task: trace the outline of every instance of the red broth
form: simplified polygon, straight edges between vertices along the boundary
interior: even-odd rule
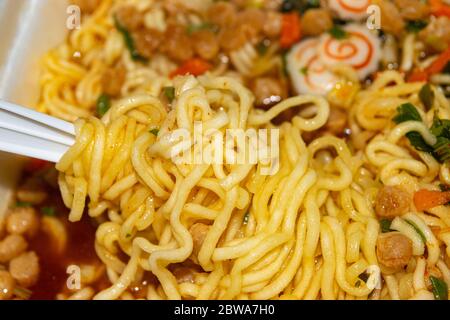
[[[29,241],[29,250],[35,251],[39,258],[40,271],[38,281],[33,287],[29,288],[32,292],[30,299],[39,300],[56,299],[57,294],[63,292],[70,293],[66,285],[67,280],[70,275],[66,272],[68,265],[79,265],[83,264],[94,265],[101,265],[101,261],[97,256],[94,248],[96,227],[94,221],[85,213],[81,221],[73,223],[68,221],[69,210],[63,204],[59,190],[52,188],[48,186],[47,191],[49,196],[44,203],[39,206],[34,206],[41,216],[43,207],[50,207],[54,209],[54,216],[62,222],[65,227],[67,235],[67,244],[64,252],[61,253],[57,251],[50,236],[41,229],[39,229],[38,234]],[[93,286],[97,291],[108,286],[108,281],[105,275]]]

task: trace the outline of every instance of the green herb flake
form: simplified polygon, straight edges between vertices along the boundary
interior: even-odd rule
[[[163,90],[165,96],[166,96],[170,103],[175,99],[175,88],[171,86],[169,87],[164,87]]]
[[[442,163],[450,160],[450,120],[446,119],[441,119],[435,118],[429,131],[435,136],[437,140],[436,144],[432,146],[427,144],[419,132],[412,131],[407,133],[406,136],[409,140],[412,146],[416,148],[417,150],[426,152],[432,154],[436,160]],[[416,108],[411,103],[407,103],[397,107],[397,115],[392,119],[396,124],[406,121],[422,121],[422,119]],[[429,89],[422,89],[422,96],[428,96],[430,93],[423,93]],[[428,103],[429,101],[424,103]]]
[[[189,24],[186,29],[186,31],[188,35],[192,35],[193,33],[198,32],[202,30],[208,30],[214,32],[218,31],[216,30],[216,26],[210,23],[206,22],[201,22],[203,23],[193,24]]]
[[[147,62],[149,60],[148,59],[139,54],[138,50],[137,50],[135,45],[134,40],[131,34],[120,22],[116,16],[114,16],[114,23],[117,30],[122,34],[125,44],[128,49],[130,53],[131,58],[135,61]]]
[[[56,211],[54,207],[42,207],[41,209],[41,213],[45,215],[46,216],[54,216],[56,215]]]
[[[435,119],[431,128],[430,129],[431,133],[437,137],[437,143],[433,146],[434,150],[433,154],[437,160],[441,162],[445,162],[450,160],[450,120],[444,119]]]
[[[392,231],[390,228],[391,226],[392,221],[388,219],[383,219],[379,221],[382,233],[386,233]]]
[[[450,160],[450,140],[446,138],[440,137],[439,136],[436,145],[435,143],[434,150],[434,156],[441,162],[445,162]]]
[[[409,20],[406,25],[406,29],[408,32],[417,33],[423,29],[428,25],[428,22],[424,20]]]
[[[329,31],[330,35],[334,38],[338,40],[340,40],[344,39],[348,37],[348,34],[342,27],[338,25],[334,25]]]
[[[18,201],[17,201],[15,206],[18,207],[31,207],[32,205],[32,204],[28,202]]]
[[[428,83],[424,85],[419,92],[419,97],[421,101],[427,110],[431,109],[433,105],[435,96],[434,97],[434,92],[431,87],[429,83]]]
[[[154,128],[149,131],[149,132],[153,134],[154,136],[158,136],[159,130],[158,128]]]
[[[357,280],[355,284],[355,287],[358,288],[361,286],[361,280]]]
[[[101,94],[98,98],[96,104],[96,108],[97,114],[101,117],[103,117],[109,109],[111,105],[111,102],[109,96],[105,94]]]
[[[433,294],[436,300],[448,300],[448,287],[445,281],[436,277],[432,276],[429,277],[432,287]]]
[[[427,241],[425,236],[421,229],[413,222],[407,219],[404,219],[405,221],[406,222],[413,227],[416,232],[418,233],[424,244],[426,244]]]
[[[283,0],[283,1],[280,8],[281,12],[288,12],[297,11],[301,13],[303,13],[308,10],[314,8],[319,8],[320,6],[320,0]]]
[[[306,0],[307,5],[308,9],[315,8],[319,8],[320,6],[320,0]]]
[[[129,234],[128,232],[126,235],[126,238],[130,238],[131,236],[130,232]]]
[[[256,49],[259,55],[260,56],[264,56],[267,52],[269,48],[269,46],[267,42],[263,40],[264,41],[260,41],[256,46]]]
[[[300,70],[300,73],[304,75],[307,75],[308,73],[308,68],[306,65],[304,68],[303,66]]]
[[[393,119],[394,122],[398,124],[403,122],[410,121],[417,121],[421,122],[422,120],[420,115],[415,106],[410,103],[406,103],[401,105],[397,108],[397,115]],[[427,144],[421,135],[421,134],[415,131],[411,131],[406,134],[406,136],[410,142],[412,146],[416,148],[417,150],[426,152],[431,153],[433,152],[433,147]]]
[[[420,133],[414,131],[412,132],[408,132],[406,135],[412,146],[414,146],[417,150],[425,152],[432,153],[433,151],[433,147],[427,144],[425,140],[423,138]]]
[[[430,129],[431,133],[438,137],[442,137],[445,138],[450,139],[450,120],[446,119],[441,119],[435,118],[432,126]]]
[[[397,108],[397,114],[393,119],[394,122],[398,124],[403,122],[410,121],[422,121],[422,119],[419,113],[414,105],[410,103],[406,103],[401,105]]]

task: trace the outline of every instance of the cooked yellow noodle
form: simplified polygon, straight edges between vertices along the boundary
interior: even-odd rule
[[[436,178],[441,165],[425,156],[418,158],[401,142],[405,134],[412,130],[420,132],[428,143],[435,142],[425,125],[407,122],[380,131],[367,145],[364,151],[353,154],[342,140],[331,136],[321,137],[306,145],[301,136],[302,132],[316,130],[326,123],[329,110],[327,100],[310,96],[288,98],[265,113],[253,109],[251,94],[235,80],[228,78],[212,78],[207,76],[195,79],[191,76],[175,80],[176,96],[173,109],[167,112],[158,99],[143,95],[136,95],[116,102],[101,121],[91,118],[76,122],[78,141],[59,162],[61,189],[66,205],[72,208],[70,220],[79,220],[84,208],[84,199],[89,196],[89,215],[96,216],[107,213],[111,220],[100,225],[96,239],[96,251],[109,270],[112,287],[95,295],[99,299],[120,298],[141,270],[151,271],[158,278],[160,285],[156,287],[148,286],[148,298],[240,299],[301,298],[308,299],[367,298],[372,290],[363,284],[355,285],[360,274],[378,263],[375,251],[377,237],[380,231],[371,206],[377,186],[370,168],[379,168],[379,176],[385,184],[412,183],[415,188]],[[170,133],[177,128],[184,128],[193,133],[194,121],[200,120],[210,128],[275,128],[269,121],[284,110],[304,104],[313,105],[314,117],[307,119],[297,116],[280,126],[280,168],[274,175],[264,176],[260,173],[261,165],[176,164],[170,160]],[[435,210],[435,216],[411,213],[394,220],[392,226],[411,239],[418,263],[414,271],[414,289],[409,298],[427,298],[429,294],[424,284],[424,244],[415,230],[404,219],[412,222],[425,234],[429,266],[439,264],[439,243],[449,237],[435,237],[427,225],[431,223],[448,228],[448,220],[439,220],[440,212]],[[414,84],[408,85],[399,80],[400,84],[389,87],[389,91],[370,88],[358,96],[361,101],[385,96],[398,98],[393,104],[407,100],[405,94],[414,95],[420,88]],[[179,284],[167,266],[184,262],[190,258],[203,269],[194,282]],[[404,298],[402,283],[388,273],[384,275],[387,290],[374,290],[373,299],[388,295],[392,299]],[[197,221],[210,221],[210,227],[197,256],[193,256],[193,235],[187,230]],[[381,75],[373,86],[388,82],[398,76],[390,72]],[[123,263],[118,255],[121,251],[130,257]],[[156,138],[149,130],[155,127],[161,128]],[[322,159],[322,150],[335,150]],[[448,268],[440,262],[440,266],[448,278]],[[133,116],[136,109],[143,113],[142,117]],[[330,192],[338,192],[339,196],[335,201]],[[247,210],[248,221],[243,224],[243,216]],[[395,108],[388,107],[387,112],[393,115]],[[211,121],[225,116],[227,121]],[[364,129],[365,119],[357,124]],[[357,102],[355,108],[363,108],[367,108]],[[386,126],[390,114],[384,114]]]
[[[239,73],[228,70],[229,64],[225,62],[205,76],[169,78],[176,65],[164,55],[155,54],[146,66],[131,59],[121,34],[114,28],[113,11],[126,2],[146,12],[143,23],[162,32],[168,25],[158,2],[143,0],[104,0],[91,16],[86,17],[81,28],[70,33],[67,42],[48,53],[43,59],[42,92],[38,109],[75,123],[77,140],[56,166],[60,172],[58,180],[64,204],[71,209],[69,221],[79,221],[84,212],[102,222],[97,229],[95,249],[106,268],[111,287],[94,295],[93,289],[86,287],[67,298],[126,299],[134,297],[128,287],[142,279],[145,272],[154,274],[159,282],[146,285],[145,297],[151,299],[433,299],[425,280],[426,268],[437,267],[450,286],[450,271],[441,254],[444,250],[450,256],[450,219],[447,207],[441,206],[420,213],[412,206],[410,212],[394,220],[391,227],[412,240],[414,258],[406,270],[396,271],[380,266],[376,252],[376,240],[381,232],[373,207],[378,190],[384,185],[398,185],[411,192],[424,188],[436,189],[439,183],[450,184],[450,167],[411,147],[404,135],[417,130],[430,145],[437,141],[429,130],[435,114],[442,119],[450,119],[450,104],[441,89],[433,88],[436,97],[432,110],[424,110],[418,95],[423,83],[406,83],[402,74],[395,71],[382,72],[364,91],[357,87],[354,97],[345,105],[352,134],[348,140],[329,135],[318,136],[307,144],[302,137],[325,126],[330,114],[330,106],[326,99],[310,95],[291,97],[264,111],[254,108],[254,96],[238,78],[263,74],[282,63],[274,43],[263,56],[259,56],[254,44],[248,43],[231,54],[231,63]],[[177,129],[185,129],[193,136],[196,121],[202,122],[203,130],[214,129],[223,133],[228,129],[279,129],[279,169],[271,175],[263,175],[263,163],[226,164],[179,163],[170,158],[174,142],[171,135]],[[120,63],[126,68],[126,78],[120,90],[120,99],[113,100],[111,108],[100,120],[93,117],[96,100],[101,93],[101,79],[105,69]],[[401,61],[401,71],[411,70],[418,58],[415,34],[405,36]],[[407,102],[415,104],[425,122],[409,121],[396,125],[392,120],[398,106]],[[357,277],[374,266],[379,267],[384,281],[379,289],[370,288]],[[188,260],[199,268],[191,282],[179,282],[172,267],[181,266]],[[198,252],[194,251],[195,240],[189,229],[196,223],[208,224],[209,228]],[[201,23],[197,6],[205,2],[192,1],[190,12],[176,15],[182,24]],[[175,86],[175,99],[170,109],[158,98],[165,86]],[[271,121],[287,109],[301,109],[291,120],[276,127]],[[354,70],[337,64],[333,71],[348,80],[355,80]],[[431,80],[438,85],[450,82],[444,75],[434,75]],[[406,221],[413,222],[426,238],[425,244],[415,229]],[[429,64],[432,60],[419,62]]]

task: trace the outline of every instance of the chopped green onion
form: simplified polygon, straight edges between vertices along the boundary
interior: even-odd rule
[[[334,38],[340,40],[344,39],[348,37],[348,33],[343,29],[339,26],[338,25],[334,25],[329,31],[330,35]]]
[[[31,207],[32,205],[32,204],[28,202],[18,201],[16,203],[16,207]]]
[[[441,162],[444,162],[450,160],[450,120],[446,119],[435,119],[432,126],[430,130],[437,138],[437,142],[434,147],[434,151],[433,155]]]
[[[430,129],[431,133],[438,137],[443,137],[449,139],[450,139],[450,120],[446,119],[441,119],[435,118],[432,126]]]
[[[438,137],[437,143],[434,147],[434,156],[441,162],[445,162],[450,160],[450,139],[445,138],[441,137]]]
[[[425,236],[421,229],[413,222],[407,219],[404,219],[405,221],[406,222],[414,228],[417,233],[418,233],[424,244],[426,244],[427,241]]]
[[[429,83],[428,83],[424,85],[419,92],[419,97],[424,106],[425,106],[426,110],[428,110],[432,108],[434,100],[434,92],[431,87]]]
[[[125,44],[127,47],[130,53],[131,58],[135,61],[147,62],[149,60],[138,53],[135,45],[134,40],[131,34],[119,21],[115,15],[114,17],[114,21],[116,29],[122,34]]]
[[[390,228],[391,226],[392,221],[388,219],[383,219],[379,221],[382,233],[386,233],[392,231]]]
[[[414,146],[417,150],[426,152],[431,153],[433,152],[433,147],[432,147],[426,143],[426,142],[423,138],[420,133],[414,131],[406,133],[406,136],[410,142],[412,146]]]
[[[42,207],[41,210],[42,213],[47,216],[54,216],[56,215],[56,211],[54,207]]]
[[[164,87],[163,90],[165,96],[166,96],[170,103],[174,100],[175,96],[175,88],[173,87]]]
[[[442,280],[433,276],[430,276],[429,278],[432,286],[432,290],[435,298],[437,300],[448,300],[448,287],[445,281]]]
[[[397,114],[393,119],[394,122],[398,124],[407,121],[422,121],[422,119],[419,113],[414,105],[410,103],[404,103],[397,108]]]
[[[159,130],[158,128],[154,128],[150,130],[150,134],[151,132],[154,136],[158,136]]]
[[[398,124],[407,121],[417,121],[421,122],[422,120],[420,115],[415,106],[410,103],[406,103],[401,105],[397,109],[397,115],[393,119],[394,122]],[[411,131],[406,134],[406,136],[410,142],[412,146],[414,146],[417,150],[426,152],[431,153],[433,152],[433,147],[427,144],[421,135],[421,134],[415,131]]]
[[[100,117],[103,117],[109,109],[111,105],[109,96],[105,94],[101,94],[98,98],[96,103],[96,107],[97,113]]]
[[[437,140],[436,144],[432,146],[427,144],[421,135],[421,134],[415,131],[408,132],[406,135],[410,142],[417,150],[426,152],[432,154],[440,163],[445,162],[450,160],[450,120],[446,119],[441,119],[435,118],[432,126],[430,129],[431,133],[436,136]],[[392,120],[398,124],[405,121],[422,121],[422,119],[416,108],[411,103],[405,103],[397,108],[397,114]],[[422,95],[421,99],[430,99],[430,93],[424,93],[429,89],[423,88],[421,89]],[[424,100],[424,104],[431,102]]]
[[[361,286],[361,280],[357,280],[355,284],[355,287],[358,288]]]
[[[407,22],[406,29],[408,32],[417,33],[423,29],[427,26],[428,22],[424,20],[411,20]]]

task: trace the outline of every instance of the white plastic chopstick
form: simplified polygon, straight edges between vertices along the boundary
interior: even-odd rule
[[[75,133],[74,126],[70,123],[33,110],[6,101],[0,100],[0,150],[53,162],[57,162],[61,157],[75,141]]]

